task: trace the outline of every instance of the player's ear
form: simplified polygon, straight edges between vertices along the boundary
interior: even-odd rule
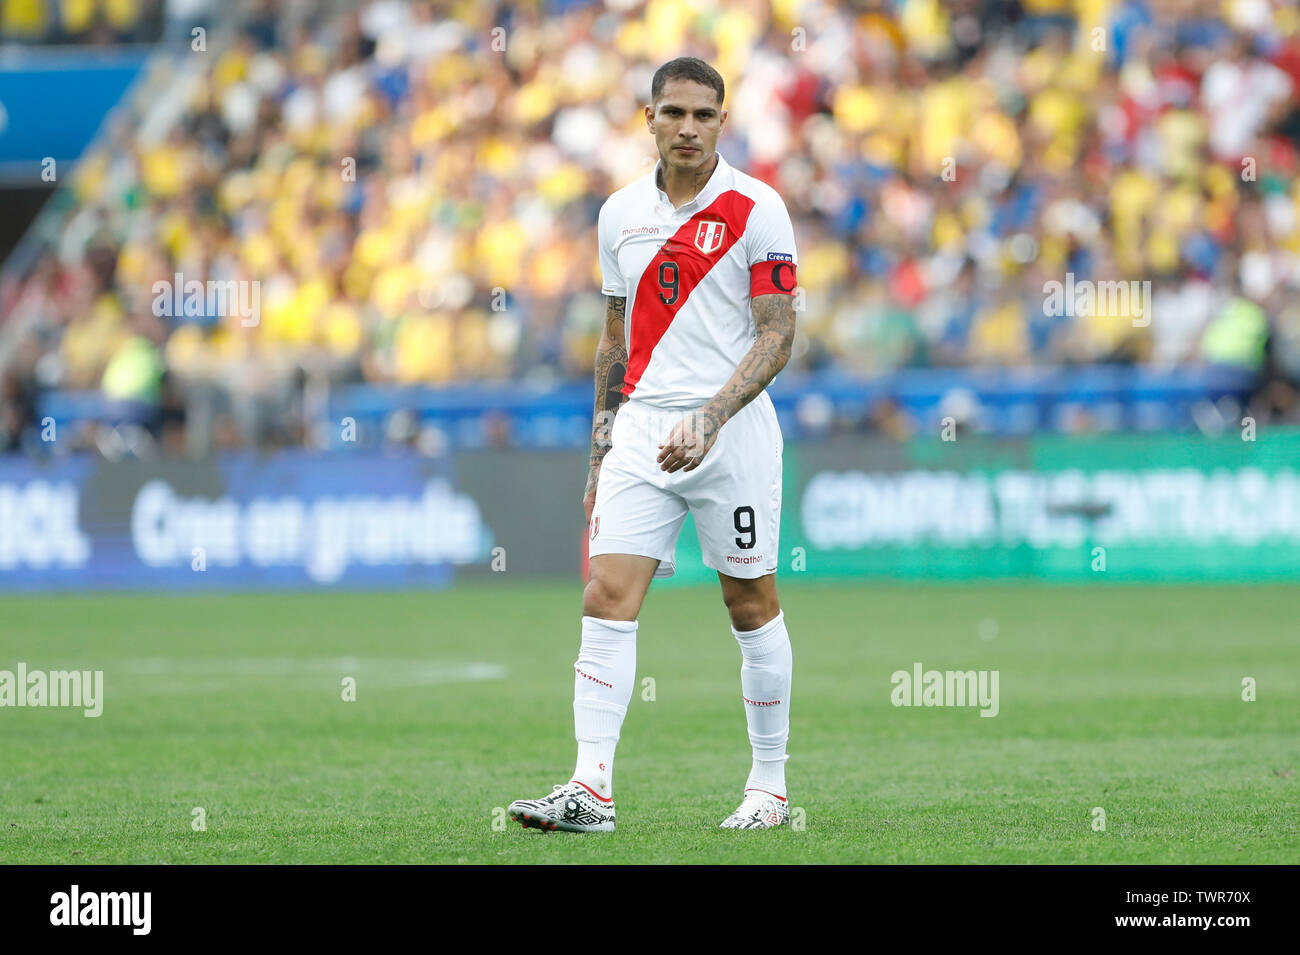
[[[649,131],[653,133],[654,129],[653,119],[654,115],[654,110],[651,105],[647,105],[644,109],[645,118]]]

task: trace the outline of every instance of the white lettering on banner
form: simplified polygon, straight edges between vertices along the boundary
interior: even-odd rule
[[[984,475],[949,472],[912,471],[901,474],[877,474],[824,472],[813,477],[804,493],[802,518],[805,530],[814,546],[825,549],[930,541],[956,545],[989,537],[995,526],[990,487]]]
[[[85,565],[91,554],[91,542],[79,527],[79,491],[72,482],[50,482],[38,478],[22,484],[0,483],[0,571],[23,566],[40,569],[51,567],[74,568]]]
[[[485,555],[487,533],[474,498],[456,493],[444,479],[430,480],[420,498],[376,495],[322,496],[308,503],[296,498],[255,497],[244,505],[227,496],[217,499],[180,497],[166,481],[154,479],[143,486],[135,499],[131,517],[132,538],[138,558],[148,566],[163,567],[189,563],[192,546],[205,546],[209,566],[235,566],[245,560],[256,566],[304,566],[311,578],[322,583],[338,580],[350,565],[473,563]]]
[[[802,523],[810,544],[820,549],[846,549],[926,543],[954,546],[1029,545],[1035,547],[1081,546],[1089,537],[1088,521],[1079,515],[1054,509],[1082,503],[1107,503],[1111,512],[1097,519],[1091,538],[1099,543],[1202,544],[1225,542],[1248,547],[1272,540],[1300,541],[1300,475],[1289,469],[1271,473],[1250,467],[1203,472],[1192,469],[1033,472],[1003,471],[996,474],[918,471],[890,473],[820,472],[809,481],[802,498]]]

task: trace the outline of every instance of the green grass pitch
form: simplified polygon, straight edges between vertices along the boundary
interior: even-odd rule
[[[713,862],[1295,863],[1300,860],[1300,653],[1296,592],[1288,587],[828,586],[785,579],[781,592],[795,649],[789,794],[803,827],[763,832],[719,831],[716,825],[737,803],[750,760],[739,686],[740,657],[716,588],[652,589],[641,619],[637,681],[616,765],[617,833],[581,836],[525,830],[503,818],[511,799],[543,795],[572,770],[572,667],[578,645],[579,584],[521,585],[503,578],[440,592],[163,596],[158,595],[0,597],[0,669],[103,669],[106,701],[99,719],[71,709],[0,709],[0,863],[438,862],[442,863]],[[1000,713],[985,719],[973,708],[894,708],[889,675],[916,662],[927,668],[999,670]],[[356,678],[356,701],[344,702],[341,680]],[[1245,677],[1256,680],[1258,699],[1241,700]],[[1094,806],[1105,811],[1105,831],[1094,831]],[[653,678],[654,701],[641,698],[644,678]],[[191,825],[201,806],[207,830]]]

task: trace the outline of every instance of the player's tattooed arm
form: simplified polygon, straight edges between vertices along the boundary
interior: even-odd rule
[[[626,297],[608,296],[605,325],[597,350],[595,362],[595,404],[589,473],[584,496],[584,507],[590,523],[601,463],[612,445],[612,429],[615,416],[624,397],[622,393],[628,362],[628,355],[625,332],[625,317]]]
[[[612,444],[611,434],[614,417],[623,399],[622,389],[625,378],[628,360],[625,332],[625,311],[626,301],[624,297],[608,296],[605,325],[598,347],[595,362],[595,409],[590,463],[594,466],[600,463]]]
[[[756,333],[755,341],[727,383],[711,400],[677,425],[662,446],[658,458],[662,471],[695,470],[713,445],[722,426],[763,390],[785,366],[791,354],[795,330],[795,316],[792,295],[768,294],[755,297],[752,302]]]

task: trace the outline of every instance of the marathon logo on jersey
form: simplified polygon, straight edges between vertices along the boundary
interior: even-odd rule
[[[748,555],[742,556],[732,555],[728,555],[726,559],[729,564],[748,565],[756,564],[762,562],[763,556],[761,555]]]
[[[706,255],[714,253],[722,244],[725,238],[726,224],[721,221],[700,221],[695,238],[695,246]]]

